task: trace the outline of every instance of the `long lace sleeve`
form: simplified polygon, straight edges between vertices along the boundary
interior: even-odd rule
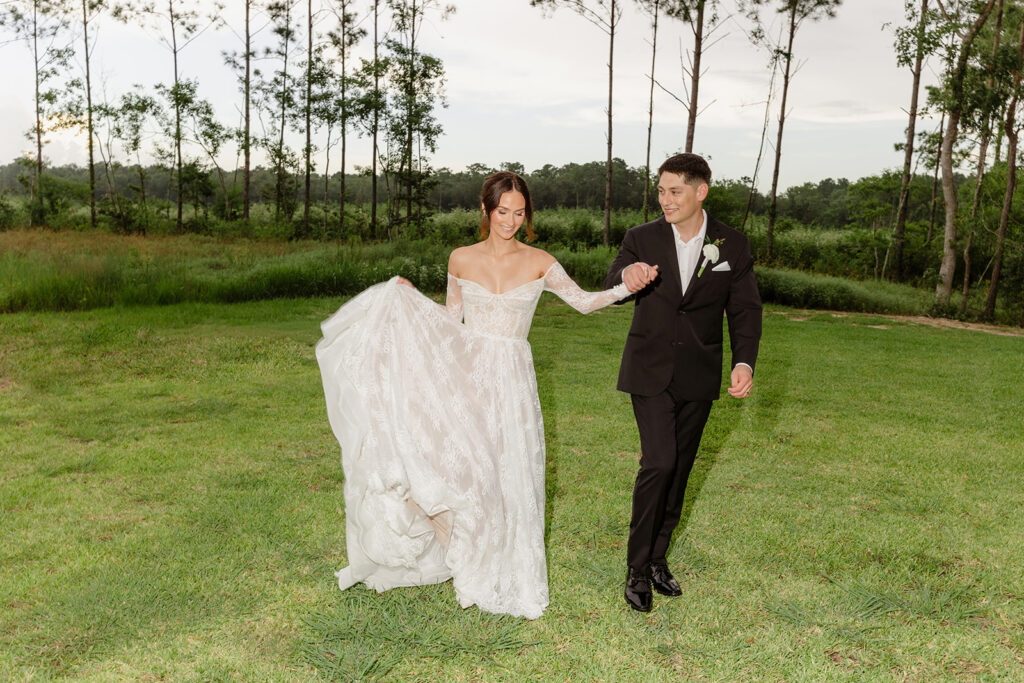
[[[445,308],[452,316],[461,321],[463,316],[463,301],[461,287],[457,279],[449,273],[448,276]]]
[[[586,314],[612,304],[627,297],[630,293],[625,284],[621,283],[610,289],[598,292],[588,292],[579,287],[565,271],[561,264],[556,261],[550,267],[545,275],[545,289],[555,294],[575,309],[581,313]]]

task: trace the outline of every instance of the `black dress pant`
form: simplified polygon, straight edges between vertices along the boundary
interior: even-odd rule
[[[686,400],[680,398],[682,379],[676,374],[667,389],[656,396],[631,395],[633,407],[640,438],[642,455],[633,493],[632,514],[627,549],[628,567],[644,573],[651,564],[663,564],[672,534],[680,519],[687,482],[713,402],[709,400]]]

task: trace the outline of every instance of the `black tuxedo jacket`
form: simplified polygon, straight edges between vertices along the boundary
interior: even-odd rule
[[[762,307],[754,273],[750,244],[746,236],[709,216],[705,236],[712,242],[719,241],[720,257],[717,264],[708,263],[700,277],[696,275],[705,257],[701,254],[686,291],[682,291],[672,226],[663,217],[630,229],[625,235],[619,253],[611,265],[605,281],[605,288],[620,284],[625,266],[638,262],[659,266],[659,275],[655,281],[634,295],[635,309],[623,354],[618,383],[618,390],[644,396],[656,395],[668,387],[677,366],[686,378],[686,400],[714,400],[720,396],[722,376],[723,312],[728,320],[733,365],[741,362],[755,368],[761,332]],[[729,263],[729,270],[713,270],[724,263]]]

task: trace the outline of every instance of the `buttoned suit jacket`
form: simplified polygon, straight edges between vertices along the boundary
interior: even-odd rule
[[[623,353],[617,389],[633,394],[652,396],[666,390],[676,372],[681,372],[682,400],[716,400],[721,394],[723,350],[723,314],[727,318],[733,364],[744,363],[755,369],[761,333],[762,306],[753,269],[753,260],[749,240],[745,235],[708,216],[705,240],[719,245],[720,257],[716,263],[708,263],[698,277],[704,254],[699,257],[686,291],[682,290],[672,226],[663,217],[630,229],[625,235],[619,252],[609,269],[605,282],[606,289],[622,282],[622,271],[631,264],[641,262],[660,267],[655,281],[631,297],[635,302],[634,314]]]

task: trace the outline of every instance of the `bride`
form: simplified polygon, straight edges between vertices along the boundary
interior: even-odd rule
[[[631,294],[625,283],[596,294],[581,290],[551,255],[516,239],[523,222],[532,239],[532,205],[527,184],[517,173],[499,172],[486,178],[482,191],[481,243],[455,249],[450,255],[446,305],[434,303],[398,277],[371,287],[353,298],[322,324],[323,338],[316,347],[330,423],[342,449],[348,566],[336,573],[341,590],[360,582],[377,591],[453,580],[456,595],[463,608],[474,604],[486,611],[537,619],[549,602],[544,544],[545,442],[528,332],[541,292],[550,290],[583,314],[611,304]]]

